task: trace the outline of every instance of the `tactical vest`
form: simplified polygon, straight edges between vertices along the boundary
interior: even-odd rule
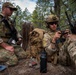
[[[2,34],[0,34],[0,37],[5,41],[3,42],[8,42],[10,38],[14,39],[16,42],[18,40],[17,36],[17,32],[15,28],[12,24],[12,21],[9,19],[7,19],[1,15],[0,16],[0,22],[1,30],[0,30]]]
[[[3,17],[4,16],[0,15],[0,36],[3,40],[5,42],[9,41],[7,40],[12,36],[8,35],[11,33],[8,32],[10,32],[8,28],[5,27],[4,22],[2,22]]]

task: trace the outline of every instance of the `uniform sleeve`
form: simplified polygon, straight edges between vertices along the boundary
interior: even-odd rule
[[[72,60],[68,62],[70,63],[71,61],[75,63],[75,67],[76,65],[76,40],[70,39],[69,39],[67,40],[66,41],[60,50],[61,52],[60,53],[61,57],[62,55],[61,60],[64,59],[66,59],[63,61],[69,60],[67,59],[71,59]],[[66,58],[66,56],[67,56],[67,57]]]
[[[71,43],[70,41],[67,49],[71,59],[74,61],[76,67],[76,41],[71,41]]]
[[[52,39],[50,37],[47,33],[45,34],[44,35],[43,42],[43,46],[48,54],[49,55],[53,54],[52,53],[57,51],[55,44],[51,42]]]

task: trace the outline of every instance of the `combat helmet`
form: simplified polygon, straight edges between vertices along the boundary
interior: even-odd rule
[[[53,22],[58,22],[59,20],[59,18],[55,15],[51,14],[53,15],[49,15],[45,20],[46,23]]]
[[[49,28],[49,24],[54,22],[58,23],[59,19],[56,15],[52,14],[50,15],[45,19],[46,27]]]

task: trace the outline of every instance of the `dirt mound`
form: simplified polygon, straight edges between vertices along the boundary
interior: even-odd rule
[[[59,65],[54,66],[56,65],[53,65],[50,63],[47,64],[47,73],[40,73],[39,64],[35,66],[31,67],[29,67],[28,62],[29,64],[29,59],[22,59],[24,60],[20,60],[18,65],[17,66],[9,67],[5,70],[1,72],[0,71],[0,75],[76,75],[76,72],[74,68],[73,70],[73,68]]]

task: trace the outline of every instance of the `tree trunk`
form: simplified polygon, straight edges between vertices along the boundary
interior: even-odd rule
[[[55,5],[54,8],[55,13],[59,18],[60,20],[60,12],[61,4],[61,0],[54,0]]]

